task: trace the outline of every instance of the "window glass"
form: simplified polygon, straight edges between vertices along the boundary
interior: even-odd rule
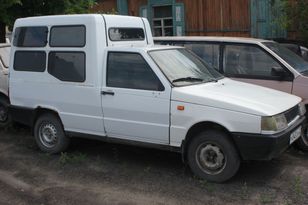
[[[173,36],[173,23],[172,6],[156,6],[154,7],[153,8],[154,17],[153,20],[153,30],[154,36]]]
[[[135,89],[150,90],[161,91],[164,89],[163,86],[155,74],[147,63],[140,54],[132,53],[119,53],[115,52],[115,53],[111,52],[108,56],[107,81],[107,86],[111,87],[115,87]]]
[[[177,86],[182,86],[200,83],[204,83],[221,79],[223,76],[217,71],[205,62],[200,60],[188,50],[184,48],[180,49],[173,49],[155,50],[148,52],[154,61],[160,68],[169,80],[172,83]]]
[[[15,34],[14,38],[13,45],[19,47],[42,47],[46,46],[47,42],[48,27],[19,27],[15,29]]]
[[[239,45],[226,45],[224,53],[224,73],[227,75],[241,75],[245,76],[246,75],[257,76],[272,77],[272,68],[282,68],[278,62],[276,61],[260,48],[254,46],[244,45],[243,46]]]
[[[10,55],[10,51],[11,47],[9,46],[5,47],[0,48],[0,59],[5,68],[8,68],[9,66]]]
[[[85,54],[82,52],[50,52],[49,54],[48,71],[50,74],[62,81],[77,82],[84,82],[85,80]]]
[[[308,62],[307,62],[302,58],[300,57],[290,50],[279,44],[275,42],[264,42],[263,44],[266,46],[278,55],[290,65],[299,72],[301,73],[306,72],[308,71]]]
[[[85,46],[86,42],[86,30],[85,26],[55,26],[51,28],[50,41],[50,46],[55,47],[81,47]]]
[[[42,72],[44,72],[46,67],[46,53],[43,51],[17,51],[15,52],[14,63],[14,70],[19,71]]]
[[[199,56],[199,57],[212,66],[216,69],[218,70],[219,68],[219,45],[213,44],[206,44],[200,43],[202,44],[196,43],[187,43],[183,46],[192,51]]]
[[[141,28],[110,28],[109,31],[109,37],[111,41],[141,41],[145,39],[145,37],[144,30]]]

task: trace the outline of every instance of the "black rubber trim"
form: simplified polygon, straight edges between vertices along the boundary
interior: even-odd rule
[[[72,137],[80,138],[91,139],[105,142],[112,143],[128,145],[141,147],[148,148],[152,148],[157,149],[170,151],[175,152],[179,152],[179,154],[182,150],[181,147],[174,147],[169,145],[165,145],[152,143],[136,141],[132,140],[122,139],[105,136],[92,135],[88,134],[81,133],[69,131],[67,131],[65,132],[67,136]]]
[[[32,127],[34,122],[35,110],[35,109],[20,106],[16,106],[10,105],[9,108],[9,112],[11,116],[13,121],[16,122],[26,125],[30,126]]]
[[[283,152],[290,146],[289,142],[291,133],[296,130],[300,125],[304,131],[306,125],[306,117],[303,116],[295,123],[287,129],[279,133],[271,135],[254,134],[244,133],[232,133],[232,136],[237,147],[243,160],[270,160],[279,156]]]

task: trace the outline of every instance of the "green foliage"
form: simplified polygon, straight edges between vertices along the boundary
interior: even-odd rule
[[[306,41],[308,44],[308,0],[297,0],[293,1],[287,0],[282,0],[283,4],[283,11],[285,15],[282,20],[282,22],[288,30],[298,31],[300,35],[301,40]]]
[[[21,1],[19,0],[1,0],[0,7],[0,22],[7,23],[9,22],[10,16],[8,12],[8,9],[15,5],[20,5],[21,3]]]
[[[70,154],[66,152],[62,152],[60,157],[59,160],[59,161],[61,165],[72,164],[77,164],[81,163],[87,159],[87,155],[79,152],[75,153],[72,153]]]
[[[72,14],[89,13],[90,10],[94,5],[96,1],[94,0],[0,0],[5,2],[3,4],[1,1],[0,8],[0,22],[3,22],[11,26],[17,18],[33,16],[49,15],[62,14]]]

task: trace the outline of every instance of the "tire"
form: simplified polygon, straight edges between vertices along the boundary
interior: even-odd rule
[[[304,132],[304,135],[296,141],[295,146],[300,150],[304,152],[308,152],[308,129],[306,128]]]
[[[10,104],[8,99],[1,97],[0,98],[0,128],[4,128],[7,127],[11,124],[12,120],[10,115],[9,114],[8,110],[9,104]]]
[[[59,118],[52,114],[43,114],[36,120],[34,128],[34,136],[37,144],[40,149],[44,152],[52,154],[56,154],[65,151],[69,144],[69,138],[65,135],[63,127],[59,119]]]
[[[209,130],[201,133],[193,138],[188,146],[188,150],[187,155],[188,163],[193,173],[199,177],[208,181],[221,183],[226,181],[233,177],[237,172],[241,163],[240,158],[233,144],[228,140],[228,136],[223,132],[214,130]]]

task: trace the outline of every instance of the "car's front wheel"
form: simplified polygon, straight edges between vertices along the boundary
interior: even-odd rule
[[[205,131],[194,137],[189,144],[187,156],[189,165],[193,172],[199,177],[209,181],[216,182],[223,182],[229,179],[234,176],[237,172],[239,168],[240,164],[240,159],[238,154],[234,146],[230,141],[225,133],[220,131],[212,130],[208,130],[210,131]]]
[[[34,128],[34,134],[36,142],[40,149],[45,152],[49,153],[54,154],[62,152],[68,147],[69,143],[69,138],[65,135],[62,124],[61,123],[58,117],[53,114],[43,114],[36,120]]]

